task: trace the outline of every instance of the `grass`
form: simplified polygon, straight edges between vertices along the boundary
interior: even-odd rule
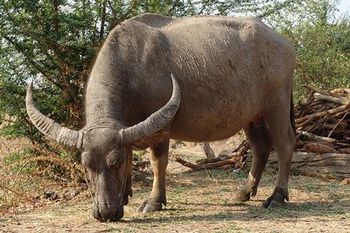
[[[73,181],[81,176],[81,174],[79,165],[73,163],[71,160],[62,158],[46,151],[38,151],[32,147],[25,146],[21,148],[20,141],[17,149],[11,151],[10,149],[5,152],[7,153],[0,153],[0,216],[10,212],[11,213],[21,212],[30,210],[46,204],[47,200],[43,200],[42,196],[47,190],[60,188],[63,191],[64,186],[77,184]]]
[[[56,164],[53,168],[55,172],[58,165],[64,170],[68,171],[72,170],[67,160],[55,160],[52,156],[42,162],[41,158],[24,157],[17,151],[12,157],[6,159],[7,165],[1,160],[0,183],[0,210],[7,210],[0,219],[0,232],[151,232],[294,232],[350,232],[350,185],[340,185],[338,180],[328,180],[317,177],[310,177],[304,176],[300,173],[292,173],[290,184],[290,201],[284,208],[266,209],[262,207],[262,202],[272,193],[276,180],[276,170],[270,168],[265,171],[257,196],[245,203],[238,203],[233,201],[234,194],[244,183],[247,176],[247,171],[234,172],[230,170],[208,170],[192,172],[185,172],[183,167],[171,161],[168,167],[170,171],[167,177],[167,196],[168,204],[164,210],[160,212],[145,214],[137,212],[138,208],[150,193],[152,183],[150,179],[134,180],[134,195],[130,200],[129,205],[125,207],[125,215],[122,221],[115,223],[101,223],[92,218],[89,191],[80,190],[80,195],[68,199],[62,198],[65,192],[77,188],[73,185],[63,185],[62,181],[56,182],[52,181],[48,182],[47,177],[51,172],[41,176],[34,176],[27,172],[19,173],[17,168],[21,166],[21,158],[29,162],[28,166],[41,166],[41,175],[46,164]],[[54,191],[60,197],[59,201],[44,199],[42,193],[49,190]],[[13,209],[6,208],[5,203],[13,205]],[[196,153],[190,147],[190,151],[196,159]],[[134,156],[144,159],[141,154]],[[5,191],[3,187],[14,189]],[[74,175],[68,172],[67,178]]]
[[[188,172],[168,175],[168,187],[167,192],[168,204],[164,211],[147,214],[137,212],[138,207],[149,194],[151,184],[140,183],[134,184],[134,197],[130,199],[130,203],[125,209],[125,216],[121,222],[113,223],[100,223],[91,217],[90,202],[88,198],[77,201],[58,204],[55,206],[20,215],[6,216],[4,229],[19,230],[23,232],[32,230],[34,225],[37,232],[41,230],[60,232],[70,231],[79,232],[214,232],[319,232],[350,231],[350,186],[341,186],[338,181],[331,181],[297,175],[291,177],[290,192],[291,201],[284,208],[266,209],[261,207],[262,201],[271,194],[275,180],[274,171],[267,171],[262,180],[258,195],[246,203],[235,203],[232,199],[235,192],[244,182],[244,177],[233,175],[231,171],[217,170],[207,170],[209,171]]]

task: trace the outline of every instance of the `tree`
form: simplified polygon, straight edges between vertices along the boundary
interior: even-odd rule
[[[293,15],[289,19],[283,18],[274,22],[279,22],[283,19],[283,23],[277,24],[280,32],[291,41],[297,52],[297,67],[295,77],[295,93],[298,100],[306,96],[307,91],[304,87],[309,85],[328,90],[338,87],[350,87],[350,81],[350,20],[347,16],[339,19],[335,19],[336,5],[338,1],[323,0],[321,1],[308,1],[299,6],[300,12],[299,16]]]
[[[36,132],[28,121],[24,105],[25,88],[28,82],[33,81],[37,87],[36,96],[40,97],[37,102],[43,112],[60,122],[64,122],[70,127],[80,128],[84,124],[83,117],[83,97],[85,84],[95,55],[109,31],[115,26],[124,20],[135,15],[146,12],[152,12],[172,16],[178,16],[209,13],[216,9],[230,9],[242,1],[218,1],[152,0],[140,1],[136,0],[124,1],[100,0],[35,0],[31,1],[21,0],[7,0],[0,3],[0,14],[2,18],[0,25],[0,111],[0,117],[8,114],[17,118],[15,124],[7,128],[5,132],[15,135],[27,135],[38,141],[39,137],[35,137]]]
[[[0,13],[2,17],[0,25],[1,44],[0,55],[1,59],[0,68],[1,75],[0,84],[0,112],[9,114],[17,117],[16,124],[11,127],[16,134],[33,135],[28,127],[23,101],[27,82],[33,80],[39,88],[42,97],[40,101],[40,106],[44,112],[61,121],[71,126],[80,127],[83,123],[82,115],[83,111],[83,100],[84,84],[87,80],[90,67],[96,52],[110,29],[117,23],[135,14],[136,5],[133,5],[135,1],[127,3],[123,1],[110,1],[104,0],[96,1],[84,0],[72,1],[60,0],[28,1],[5,1],[0,4]]]
[[[124,20],[138,14],[148,12],[158,13],[170,16],[182,16],[203,14],[234,15],[238,13],[257,15],[291,40],[298,52],[299,58],[298,63],[297,82],[308,80],[314,81],[325,81],[315,77],[323,76],[327,71],[329,76],[341,76],[340,80],[345,81],[334,83],[340,85],[346,84],[346,78],[345,74],[348,70],[349,48],[349,22],[347,18],[341,22],[330,23],[329,18],[333,13],[334,1],[324,0],[320,1],[292,0],[174,0],[120,0],[116,1],[108,0],[5,0],[0,3],[1,20],[0,25],[0,119],[5,113],[17,118],[15,124],[7,128],[6,132],[13,135],[21,135],[32,136],[36,141],[40,138],[27,119],[24,104],[25,91],[27,83],[33,80],[36,87],[37,104],[42,111],[59,122],[63,122],[69,127],[79,128],[84,124],[83,113],[83,101],[84,89],[95,55],[109,31],[115,26]],[[313,39],[314,35],[323,40],[317,43]],[[323,23],[314,23],[318,20]],[[327,63],[328,58],[332,63]]]

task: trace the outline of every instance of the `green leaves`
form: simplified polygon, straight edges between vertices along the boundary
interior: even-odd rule
[[[284,33],[292,42],[297,51],[298,58],[297,69],[295,79],[297,88],[295,89],[299,98],[306,95],[306,90],[303,88],[307,85],[312,85],[327,90],[339,87],[350,87],[350,55],[349,51],[350,45],[350,22],[348,18],[344,18],[337,20],[333,19],[335,8],[334,1],[324,1],[317,4],[312,1],[306,10],[309,12],[310,20],[305,20],[300,22],[293,28],[289,28],[288,33]]]
[[[150,12],[179,17],[199,14],[204,15],[208,14],[233,15],[240,13],[259,16],[272,27],[279,31],[292,42],[298,53],[298,68],[296,74],[297,89],[302,94],[302,86],[309,83],[316,84],[320,87],[324,88],[349,85],[349,64],[350,40],[349,19],[345,18],[338,21],[332,21],[335,11],[335,1],[327,0],[318,1],[314,0],[233,0],[147,0],[143,1],[135,0],[31,0],[5,0],[0,3],[0,99],[0,116],[7,113],[20,119],[18,125],[13,126],[23,135],[34,135],[34,131],[28,123],[24,107],[24,100],[26,85],[29,80],[34,80],[37,87],[35,94],[39,108],[59,122],[65,122],[68,127],[80,128],[83,123],[83,99],[84,89],[94,57],[106,36],[113,27],[128,18],[146,12]]]

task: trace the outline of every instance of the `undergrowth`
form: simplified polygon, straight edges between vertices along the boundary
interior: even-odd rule
[[[55,153],[46,149],[32,146],[33,147],[24,148],[12,153],[6,154],[0,162],[0,215],[10,212],[15,212],[30,209],[42,204],[42,196],[45,192],[47,190],[53,187],[76,185],[79,183],[83,182],[83,170],[80,164],[71,157],[67,156],[64,152]]]
[[[84,178],[85,174],[79,158],[79,154],[75,152],[67,151],[59,147],[52,146],[48,148],[31,145],[12,152],[6,149],[6,153],[0,154],[0,216],[6,213],[17,212],[22,212],[46,204],[46,199],[52,201],[67,200],[65,192],[69,192],[78,193],[83,190],[88,189]],[[141,181],[151,174],[150,163],[145,151],[135,151],[133,157],[133,180],[137,181]]]

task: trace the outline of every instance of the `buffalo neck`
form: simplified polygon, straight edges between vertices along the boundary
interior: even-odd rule
[[[86,125],[90,126],[93,125],[100,125],[120,122],[122,119],[121,108],[122,110],[122,87],[123,89],[122,75],[120,71],[120,61],[116,55],[116,50],[112,43],[105,43],[98,54],[87,85],[85,102],[86,106]]]

